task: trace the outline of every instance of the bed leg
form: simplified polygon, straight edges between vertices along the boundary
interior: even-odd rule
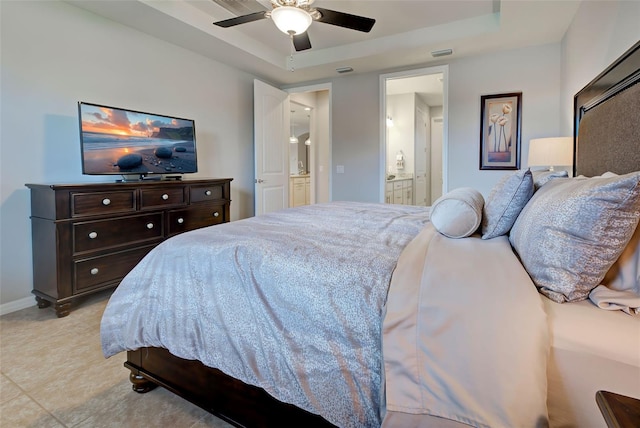
[[[154,389],[158,385],[148,380],[141,375],[131,371],[129,380],[132,384],[132,388],[134,392],[141,393],[146,393]]]

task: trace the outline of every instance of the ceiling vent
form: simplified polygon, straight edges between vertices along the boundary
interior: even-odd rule
[[[340,67],[336,68],[336,71],[341,74],[346,73],[352,72],[354,68],[347,66],[343,67]]]
[[[432,51],[431,53],[432,57],[439,57],[451,55],[453,53],[452,49],[442,49],[444,50],[440,50]]]

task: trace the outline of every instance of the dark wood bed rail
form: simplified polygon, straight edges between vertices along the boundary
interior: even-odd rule
[[[244,427],[274,427],[291,426],[315,428],[335,427],[324,419],[290,404],[279,401],[260,388],[242,382],[225,374],[219,370],[205,366],[199,361],[182,359],[161,348],[143,348],[138,350],[127,352],[127,360],[124,365],[131,370],[131,381],[135,392],[146,393],[159,385],[180,396],[235,426]]]

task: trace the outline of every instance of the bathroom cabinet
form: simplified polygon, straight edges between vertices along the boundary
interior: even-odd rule
[[[392,204],[413,205],[413,179],[411,178],[401,179],[403,178],[398,178],[386,182],[386,193],[385,202]]]

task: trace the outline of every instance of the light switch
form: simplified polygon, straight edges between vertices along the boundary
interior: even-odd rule
[[[344,165],[337,165],[337,173],[341,174],[344,173]]]

